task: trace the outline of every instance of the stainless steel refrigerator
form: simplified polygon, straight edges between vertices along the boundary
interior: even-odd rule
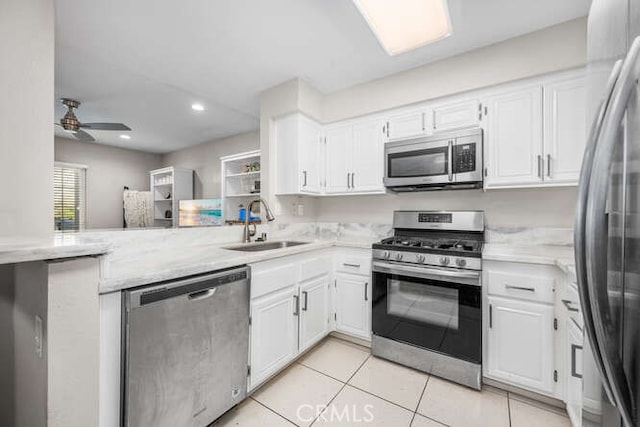
[[[582,426],[626,427],[639,425],[640,384],[640,104],[638,92],[638,78],[640,74],[640,21],[640,0],[593,0],[588,20],[588,113],[592,124],[585,154],[578,195],[575,230],[576,268],[584,325],[582,416]]]

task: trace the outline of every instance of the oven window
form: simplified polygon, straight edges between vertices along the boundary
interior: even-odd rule
[[[441,326],[450,330],[458,330],[459,324],[459,289],[422,285],[392,278],[388,283],[387,296],[387,313],[391,315],[414,320],[427,324]]]
[[[402,153],[387,154],[388,168],[388,176],[392,178],[397,177],[418,177],[423,176],[446,175],[448,172],[447,148],[435,149],[421,150]]]

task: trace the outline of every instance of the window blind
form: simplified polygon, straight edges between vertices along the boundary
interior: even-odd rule
[[[86,170],[81,167],[76,167],[64,165],[54,165],[54,210],[55,230],[65,231],[72,230],[79,230],[84,228],[85,214],[85,182]]]

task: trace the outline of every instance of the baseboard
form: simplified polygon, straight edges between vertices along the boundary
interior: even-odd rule
[[[547,405],[565,410],[565,403],[558,399],[520,388],[519,387],[503,383],[499,381],[491,379],[492,378],[483,377],[483,383],[492,387],[500,389],[504,391],[518,395],[523,398],[533,400],[541,403]]]
[[[369,348],[371,348],[371,341],[355,337],[354,337],[350,335],[335,331],[334,331],[330,333],[330,336],[347,341]]]

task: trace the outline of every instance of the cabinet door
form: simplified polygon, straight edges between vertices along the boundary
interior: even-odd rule
[[[389,140],[403,139],[408,138],[421,136],[427,134],[427,118],[426,109],[418,109],[401,113],[389,116],[386,126],[386,135]]]
[[[383,177],[384,172],[383,167],[384,156],[383,147],[383,138],[380,130],[383,125],[380,121],[374,120],[364,120],[353,125],[353,147],[351,155],[352,159],[352,165],[351,169],[352,177],[352,191],[357,192],[384,192]]]
[[[370,279],[364,277],[340,274],[336,278],[336,330],[351,335],[361,338],[367,339],[371,339],[371,303],[370,298],[371,294]]]
[[[329,290],[330,282],[328,275],[300,284],[300,330],[299,351],[302,352],[326,336],[329,332]]]
[[[488,351],[488,375],[493,377],[527,389],[531,389],[541,393],[552,394],[554,390],[554,366],[553,362],[554,352],[553,344],[554,340],[553,327],[554,310],[552,306],[493,297],[489,297],[489,320],[487,337]]]
[[[300,121],[299,134],[299,165],[300,193],[307,193],[316,194],[321,192],[322,171],[321,162],[321,153],[320,146],[322,134],[322,129],[320,125],[303,116]]]
[[[291,361],[297,355],[298,319],[295,313],[296,307],[297,290],[294,286],[280,291],[269,294],[251,301],[251,334],[250,353],[251,367],[250,388],[253,388]]]
[[[544,142],[545,164],[545,182],[554,183],[577,184],[581,167],[583,153],[586,141],[586,90],[584,77],[550,84],[544,86],[545,136]]]
[[[580,426],[582,422],[582,383],[583,337],[582,332],[573,319],[568,318],[566,327],[567,335],[566,360],[566,388],[567,386],[566,401],[567,411],[574,427]]]
[[[325,162],[326,166],[326,187],[325,191],[328,193],[346,193],[350,188],[350,155],[352,151],[353,133],[353,128],[349,125],[340,125],[327,128],[326,133],[326,158]]]
[[[432,124],[434,132],[438,132],[480,125],[479,124],[482,118],[482,114],[479,100],[475,99],[471,99],[452,103],[434,106],[432,112]]]
[[[487,98],[487,104],[488,108],[486,136],[484,143],[486,148],[486,175],[485,184],[486,188],[506,186],[522,186],[540,184],[542,180],[542,135],[543,131],[542,116],[542,88],[538,86],[519,89]]]

